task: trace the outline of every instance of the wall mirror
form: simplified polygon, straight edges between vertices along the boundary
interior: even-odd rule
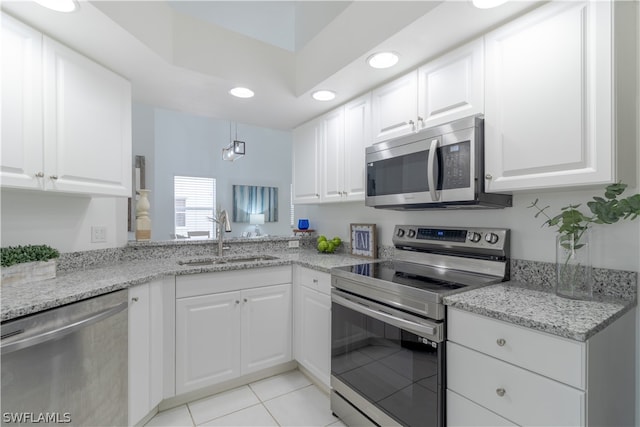
[[[250,214],[264,214],[264,222],[278,222],[278,187],[269,187],[246,185],[233,185],[233,222],[242,223],[250,223]]]

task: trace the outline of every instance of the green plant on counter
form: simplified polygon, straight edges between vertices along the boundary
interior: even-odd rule
[[[640,214],[640,193],[626,198],[619,198],[628,185],[621,183],[606,186],[604,197],[593,197],[592,201],[586,202],[591,214],[586,214],[579,210],[581,204],[564,206],[558,215],[551,216],[546,213],[550,206],[540,207],[537,199],[528,207],[537,209],[536,218],[542,215],[546,218],[542,226],[555,227],[558,233],[556,251],[556,293],[571,298],[583,299],[592,297],[591,276],[591,266],[588,248],[582,249],[589,243],[585,234],[592,224],[613,224],[622,219],[635,220]]]
[[[640,193],[624,198],[618,198],[628,186],[622,182],[606,186],[604,197],[593,197],[593,201],[586,202],[592,215],[585,214],[578,209],[581,205],[569,205],[562,208],[560,213],[552,217],[545,212],[550,206],[540,207],[537,199],[528,207],[539,210],[535,215],[536,219],[542,214],[548,219],[542,224],[551,227],[556,227],[559,234],[562,246],[568,249],[570,241],[578,242],[591,224],[613,224],[622,219],[635,220],[640,214]],[[579,243],[572,249],[579,249]]]
[[[58,258],[60,254],[57,250],[47,245],[27,245],[23,246],[0,248],[1,257],[1,261],[0,265],[3,267],[8,267],[16,264],[39,261],[49,261],[47,260]]]

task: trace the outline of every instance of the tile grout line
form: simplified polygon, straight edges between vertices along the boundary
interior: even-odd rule
[[[189,414],[190,418],[191,418],[192,426],[195,427],[196,425],[196,423],[191,410],[189,403],[186,403],[185,405]]]

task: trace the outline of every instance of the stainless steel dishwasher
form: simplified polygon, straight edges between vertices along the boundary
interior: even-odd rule
[[[2,337],[0,342],[1,362],[1,397],[2,425],[33,425],[62,424],[84,426],[126,426],[128,421],[128,302],[126,289],[82,301],[4,323],[0,328]]]

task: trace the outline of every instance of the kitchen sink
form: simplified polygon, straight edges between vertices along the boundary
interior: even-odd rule
[[[255,262],[275,260],[279,258],[274,256],[268,255],[259,255],[257,256],[238,257],[230,258],[207,259],[185,260],[187,261],[182,260],[178,261],[178,265],[193,266],[205,266],[209,265],[230,264],[234,263]]]

